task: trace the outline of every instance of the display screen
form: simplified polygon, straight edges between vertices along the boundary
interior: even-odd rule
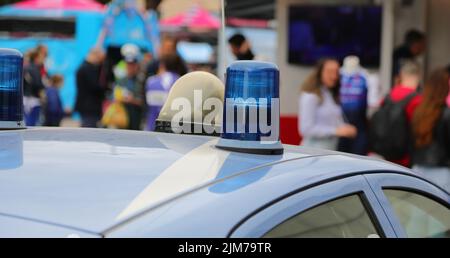
[[[382,7],[378,6],[355,5],[351,6],[297,5],[289,7],[288,46],[288,61],[293,64],[308,65],[312,65],[322,58],[327,57],[333,57],[341,60],[349,55],[355,55],[360,58],[362,65],[372,67],[379,66],[380,60],[380,53],[382,22]]]

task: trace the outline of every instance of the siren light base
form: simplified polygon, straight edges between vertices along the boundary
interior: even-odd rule
[[[229,151],[253,154],[266,155],[282,155],[284,152],[283,146],[280,141],[272,142],[247,141],[235,140],[225,139],[221,138],[216,146],[217,148],[222,149]]]

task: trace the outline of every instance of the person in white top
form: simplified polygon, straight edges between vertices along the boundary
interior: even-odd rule
[[[320,61],[316,68],[301,87],[301,92],[299,100],[299,125],[300,133],[303,137],[302,145],[312,147],[333,150],[337,150],[338,137],[343,137],[352,138],[356,136],[357,132],[355,127],[344,122],[342,110],[339,104],[340,78],[339,74],[340,66],[338,61],[334,59],[325,59]]]

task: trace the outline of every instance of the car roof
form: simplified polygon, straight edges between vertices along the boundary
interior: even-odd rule
[[[285,146],[284,155],[269,156],[229,152],[214,147],[219,138],[200,136],[117,130],[61,128],[30,128],[25,130],[9,131],[0,131],[0,209],[0,213],[7,216],[19,216],[23,218],[75,228],[86,231],[100,233],[151,208],[171,201],[180,196],[187,195],[194,190],[216,185],[214,193],[219,195],[235,191],[245,186],[261,183],[261,178],[275,178],[281,171],[292,172],[292,166],[305,169],[301,170],[298,186],[316,183],[328,177],[344,176],[359,171],[386,170],[413,173],[408,170],[389,163],[335,152],[310,149],[296,146]],[[262,177],[251,171],[266,171]]]

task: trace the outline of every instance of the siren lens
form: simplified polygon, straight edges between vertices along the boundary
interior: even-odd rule
[[[222,138],[231,140],[256,141],[260,141],[261,137],[270,135],[271,133],[261,132],[261,122],[265,123],[270,127],[274,119],[279,119],[279,71],[276,65],[267,62],[247,61],[236,61],[227,68],[226,76],[225,95]],[[271,117],[273,107],[278,109],[277,117]],[[271,106],[276,103],[276,107]],[[271,101],[276,99],[276,102]]]
[[[12,121],[14,122],[23,120],[23,57],[21,53],[15,50],[9,49],[0,49],[0,121]]]

